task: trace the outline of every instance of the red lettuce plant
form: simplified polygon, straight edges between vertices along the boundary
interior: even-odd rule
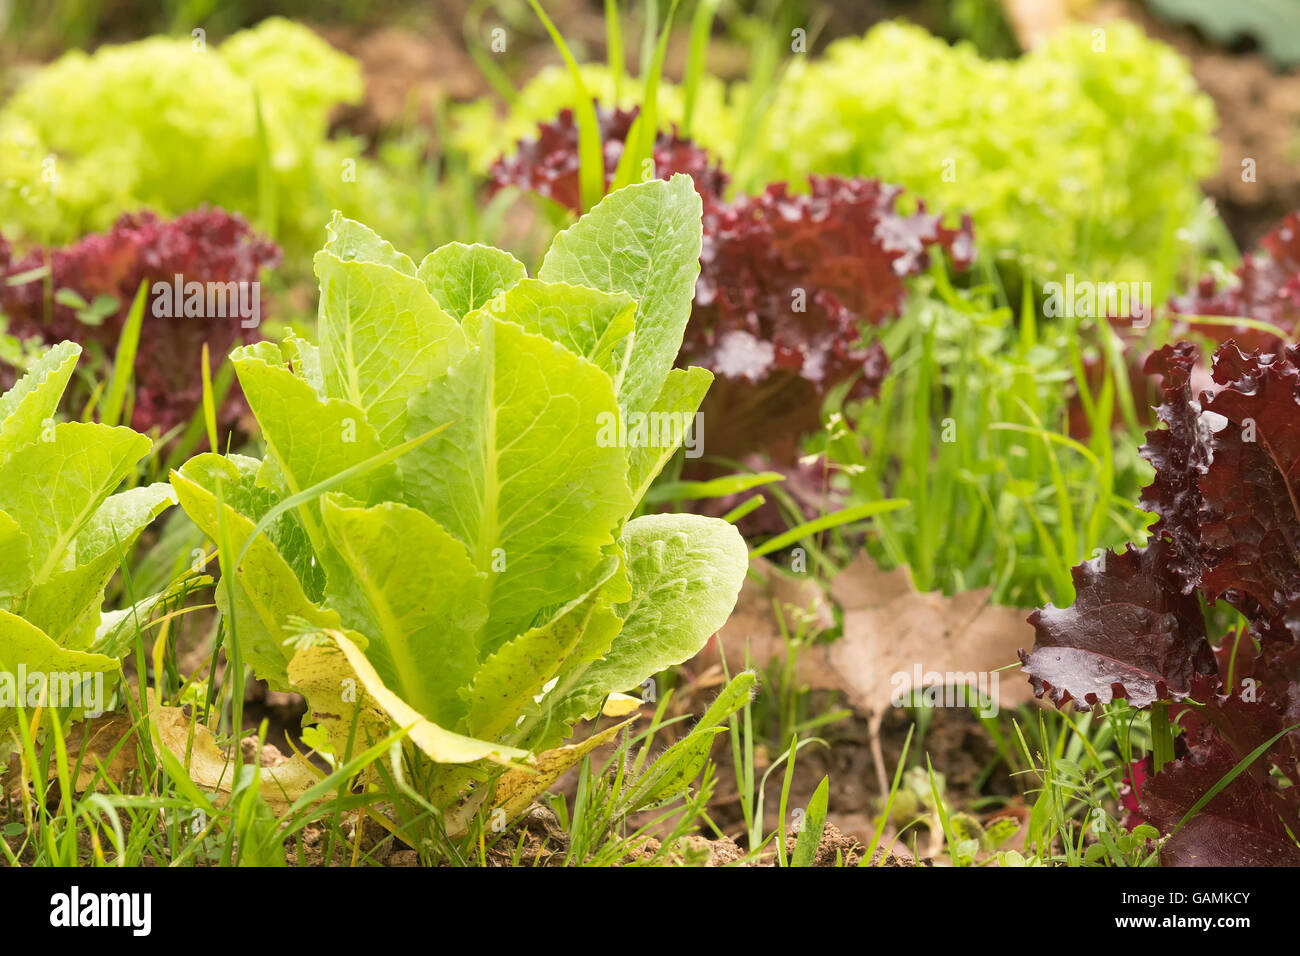
[[[890,364],[880,342],[864,343],[864,325],[876,326],[900,314],[906,296],[904,279],[928,268],[932,250],[942,248],[960,269],[968,266],[974,255],[969,218],[957,230],[944,227],[939,216],[927,213],[922,202],[911,215],[897,211],[901,189],[875,180],[812,177],[808,193],[790,193],[785,183],[771,184],[761,195],[705,207],[705,238],[693,312],[682,349],[682,360],[711,368],[719,377],[711,403],[727,411],[730,442],[737,453],[760,446],[785,463],[796,455],[798,435],[820,425],[820,400],[830,388],[854,378],[850,397],[876,395]]]
[[[8,317],[8,332],[22,339],[50,343],[73,339],[112,360],[131,304],[142,279],[149,287],[135,368],[135,391],[131,425],[139,431],[166,430],[187,422],[201,403],[200,367],[202,347],[206,342],[213,357],[225,356],[236,343],[256,340],[258,330],[241,316],[165,317],[184,312],[178,303],[156,309],[155,283],[164,283],[174,299],[176,276],[182,277],[182,288],[189,283],[255,283],[261,270],[279,264],[281,252],[275,244],[255,233],[243,218],[218,209],[200,209],[167,221],[149,212],[123,215],[109,232],[90,235],[67,247],[35,250],[18,259],[0,238],[0,312]],[[235,399],[222,410],[226,423],[236,417],[242,405]]]
[[[1229,282],[1221,285],[1212,274],[1203,275],[1189,292],[1169,298],[1164,312],[1172,319],[1171,336],[1175,338],[1195,333],[1219,345],[1230,339],[1244,351],[1278,351],[1287,339],[1300,338],[1300,212],[1291,212],[1261,239],[1257,249],[1246,254]],[[1139,326],[1135,328],[1132,316],[1109,316],[1110,324],[1131,347],[1126,353],[1129,383],[1141,421],[1150,423],[1144,414],[1160,399],[1159,390],[1143,371],[1143,355],[1151,355]],[[1090,429],[1082,402],[1076,394],[1070,402],[1070,435],[1085,441]],[[1084,358],[1084,370],[1093,393],[1101,386],[1106,364],[1101,358]],[[1276,334],[1257,326],[1215,324],[1197,320],[1200,316],[1235,317],[1267,323],[1278,330]],[[1210,383],[1209,371],[1201,363],[1193,373],[1193,388],[1204,387]]]
[[[1245,354],[1229,341],[1216,350],[1212,388],[1193,395],[1192,374],[1199,352],[1191,343],[1181,342],[1152,354],[1146,371],[1164,376],[1164,400],[1157,413],[1164,427],[1151,430],[1141,452],[1157,471],[1139,503],[1158,516],[1148,543],[1073,569],[1077,598],[1069,608],[1044,607],[1029,617],[1037,632],[1034,650],[1020,655],[1037,695],[1084,708],[1120,697],[1137,707],[1166,706],[1183,732],[1175,740],[1175,757],[1140,785],[1137,813],[1167,835],[1161,858],[1166,865],[1300,865],[1300,770],[1300,500],[1296,486],[1300,464],[1300,349]],[[1222,602],[1238,613],[1240,622],[1215,645],[1203,607]],[[1211,798],[1211,790],[1244,762],[1245,768]]]
[[[942,248],[959,268],[967,267],[975,255],[969,216],[955,229],[947,228],[919,202],[913,214],[897,210],[902,189],[874,180],[812,177],[807,193],[792,193],[784,183],[771,184],[761,195],[723,200],[726,177],[699,147],[674,135],[660,134],[655,147],[656,175],[690,174],[704,203],[704,241],[692,315],[679,362],[706,366],[718,376],[705,407],[725,411],[727,429],[710,437],[710,453],[739,458],[761,449],[786,466],[796,458],[800,435],[819,426],[821,400],[829,389],[853,378],[852,398],[875,395],[890,365],[879,342],[864,343],[864,325],[878,325],[900,314],[905,298],[904,279],[927,269],[933,249]],[[579,209],[578,133],[571,111],[565,110],[555,122],[540,124],[538,138],[521,143],[516,156],[499,160],[492,169],[492,190],[514,184]],[[599,111],[607,181],[611,181],[636,111]]]
[[[515,156],[498,158],[491,168],[489,190],[494,194],[506,186],[515,186],[553,200],[575,213],[581,213],[579,169],[579,134],[573,110],[565,108],[554,121],[539,124],[537,138],[520,142]],[[710,164],[709,156],[701,147],[672,133],[660,132],[654,145],[655,172],[659,178],[668,179],[675,173],[684,173],[690,176],[704,201],[720,198],[728,181],[721,169]],[[630,129],[640,110],[609,109],[597,107],[597,116],[603,150],[606,189],[612,184]]]
[[[1240,316],[1266,322],[1291,333],[1292,340],[1300,330],[1300,212],[1291,212],[1261,239],[1257,249],[1245,255],[1241,264],[1235,271],[1235,281],[1221,288],[1212,275],[1202,276],[1193,292],[1169,301],[1172,312],[1190,316]],[[1243,349],[1277,350],[1283,342],[1281,338],[1259,329],[1204,324],[1191,319],[1188,326],[1220,342],[1229,336]]]

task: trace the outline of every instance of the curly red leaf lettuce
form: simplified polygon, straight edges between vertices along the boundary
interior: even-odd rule
[[[200,358],[205,342],[215,360],[225,355],[238,343],[256,340],[259,332],[241,315],[168,318],[154,313],[173,314],[176,309],[155,309],[155,282],[174,290],[175,276],[187,283],[254,283],[262,270],[280,263],[279,247],[257,234],[242,217],[215,208],[197,210],[166,221],[150,212],[123,215],[109,232],[90,235],[69,246],[49,250],[37,249],[18,259],[7,244],[0,241],[0,311],[8,317],[10,334],[49,343],[70,339],[90,346],[112,361],[131,304],[142,279],[149,287],[135,369],[135,391],[131,425],[139,431],[168,430],[189,421],[201,402]],[[78,316],[79,308],[55,296],[61,290],[72,290],[85,304],[107,295],[117,303],[93,325]],[[220,411],[223,423],[231,423],[242,410],[242,402],[233,396]],[[27,273],[36,277],[12,285],[6,280]]]
[[[967,268],[974,254],[969,218],[957,229],[947,228],[919,202],[916,213],[904,214],[897,209],[902,190],[875,180],[811,177],[807,193],[791,193],[785,183],[772,184],[761,194],[706,209],[706,233],[693,316],[683,347],[682,360],[707,366],[723,377],[758,383],[786,371],[809,383],[818,395],[857,374],[854,392],[859,396],[874,394],[889,366],[879,344],[863,345],[863,324],[878,325],[900,313],[906,297],[905,279],[928,268],[932,251],[941,247],[959,268]]]
[[[554,121],[539,124],[535,139],[520,141],[514,156],[499,158],[489,170],[489,192],[494,194],[507,186],[515,186],[553,200],[577,214],[581,211],[579,171],[579,141],[577,124],[572,109],[565,108]],[[679,172],[691,176],[699,193],[707,199],[720,199],[728,180],[720,168],[711,164],[708,154],[693,142],[679,137],[675,132],[658,134],[653,151],[656,176],[666,179]],[[612,184],[630,129],[640,110],[608,109],[597,106],[597,116],[603,151],[606,189]]]
[[[1086,563],[1073,568],[1076,601],[1066,609],[1047,605],[1028,618],[1037,633],[1033,651],[1020,656],[1037,696],[1048,695],[1058,706],[1072,700],[1082,709],[1120,697],[1141,708],[1156,701],[1185,698],[1195,674],[1210,672],[1215,666],[1199,604],[1194,596],[1184,594],[1163,548],[1155,545],[1116,554],[1108,552],[1096,563]]]
[[[1275,739],[1285,728],[1283,714],[1262,696],[1248,701],[1241,693],[1217,694],[1214,679],[1202,677],[1193,682],[1192,695],[1201,705],[1179,716],[1185,732],[1178,740],[1179,757],[1144,784],[1138,804],[1141,817],[1169,836],[1161,848],[1161,862],[1168,866],[1300,866],[1300,847],[1287,831],[1296,832],[1297,803],[1293,790],[1277,786],[1277,770],[1294,783],[1295,755],[1293,744],[1285,740],[1265,757],[1251,762],[1189,818],[1188,812],[1255,750]]]
[[[1215,388],[1192,395],[1193,372],[1198,353],[1188,342],[1165,347],[1148,359],[1147,371],[1164,377],[1164,402],[1157,412],[1164,427],[1150,431],[1141,453],[1155,467],[1156,477],[1143,492],[1141,506],[1157,515],[1149,544],[1075,569],[1076,601],[1064,610],[1049,605],[1030,616],[1036,630],[1035,648],[1021,657],[1037,694],[1084,706],[1122,696],[1138,707],[1171,700],[1182,734],[1177,740],[1176,757],[1140,787],[1139,814],[1167,835],[1161,858],[1167,865],[1300,865],[1300,772],[1300,495],[1300,349],[1245,354],[1231,341],[1218,348],[1213,365]],[[1223,602],[1238,610],[1244,623],[1213,646],[1201,605]],[[1210,799],[1210,792],[1244,763],[1244,768]]]
[[[1190,293],[1170,300],[1169,307],[1175,313],[1191,316],[1201,315],[1249,318],[1270,323],[1294,334],[1300,331],[1300,211],[1287,214],[1261,241],[1257,249],[1246,254],[1235,272],[1233,281],[1221,287],[1212,276],[1204,275]],[[1185,326],[1221,343],[1229,338],[1246,351],[1274,351],[1282,345],[1282,339],[1263,330],[1241,326],[1233,327],[1200,323],[1190,318]]]
[[[1289,330],[1293,339],[1300,335],[1300,212],[1289,213],[1261,239],[1256,249],[1246,254],[1230,280],[1222,284],[1212,275],[1203,275],[1189,292],[1168,299],[1164,312],[1173,320],[1172,333],[1176,337],[1195,333],[1219,345],[1231,339],[1243,351],[1278,351],[1286,342],[1280,333]],[[1148,354],[1139,325],[1135,327],[1134,316],[1108,316],[1109,323],[1122,338],[1135,347],[1127,355],[1129,386],[1135,398],[1139,417],[1147,425],[1146,412],[1160,397],[1144,373],[1142,355]],[[1091,428],[1077,393],[1070,399],[1070,436],[1085,441]],[[1103,359],[1084,358],[1087,385],[1095,392],[1101,387],[1107,364]],[[1200,316],[1235,317],[1268,323],[1278,329],[1278,335],[1257,326],[1213,324],[1196,319]],[[1201,365],[1193,373],[1202,388],[1210,384],[1207,370]]]

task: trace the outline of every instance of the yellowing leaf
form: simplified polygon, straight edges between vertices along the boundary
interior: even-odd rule
[[[621,693],[611,693],[607,699],[601,711],[603,716],[613,718],[625,716],[638,710],[642,702],[639,698]]]
[[[512,770],[503,775],[497,783],[495,793],[495,806],[505,810],[507,821],[516,819],[565,772],[593,750],[611,741],[623,729],[639,718],[634,716],[578,743],[555,748],[538,755],[530,768]]]
[[[438,763],[461,764],[485,759],[504,764],[529,756],[526,751],[464,736],[444,729],[426,718],[386,687],[371,663],[353,640],[340,631],[328,630],[329,642],[305,647],[296,652],[289,665],[289,679],[307,698],[314,716],[326,727],[340,756],[345,752],[356,708],[363,708],[357,720],[359,739],[354,739],[352,749],[355,754],[367,742],[378,739],[387,733],[390,723],[409,730],[409,737],[429,758]]]

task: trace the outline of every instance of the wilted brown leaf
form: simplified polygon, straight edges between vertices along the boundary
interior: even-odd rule
[[[797,678],[809,688],[841,691],[855,709],[869,716],[877,772],[884,790],[884,764],[879,744],[879,730],[886,708],[914,689],[919,671],[922,687],[931,684],[933,674],[942,674],[943,684],[982,684],[999,707],[1015,707],[1031,699],[1031,690],[1017,663],[1017,650],[1032,645],[1034,634],[1022,610],[990,604],[991,588],[945,596],[939,592],[918,593],[906,566],[884,572],[863,552],[831,581],[831,597],[843,612],[844,634],[839,640],[800,649]],[[773,611],[773,601],[788,615],[790,607],[817,612],[817,586],[756,564],[764,583],[747,580],[734,615],[719,635],[729,661],[741,662],[747,645],[755,667],[786,653]],[[1017,667],[997,672],[1011,663]]]
[[[236,765],[233,757],[222,750],[207,727],[197,722],[181,708],[160,707],[155,714],[157,732],[162,744],[188,769],[191,779],[202,789],[218,796],[218,803],[231,795],[235,778]],[[299,754],[275,766],[259,767],[259,787],[261,794],[273,810],[280,811],[286,808],[320,780],[323,774]]]
[[[119,785],[130,771],[137,768],[137,754],[135,742],[131,740],[123,741],[131,730],[132,722],[128,715],[112,714],[84,721],[67,730],[67,748],[70,764],[79,764],[75,786],[78,795],[93,786],[100,791],[108,790],[108,782]],[[0,784],[0,793],[15,797],[20,791],[22,780],[20,769],[20,754],[15,754],[11,759]],[[52,781],[57,775],[57,768],[52,760],[48,776]]]
[[[826,648],[827,662],[853,706],[867,713],[881,711],[898,688],[911,689],[918,668],[924,677],[933,672],[949,675],[990,674],[1012,663],[1017,667],[997,674],[997,686],[989,688],[1000,707],[1015,707],[1031,699],[1031,688],[1018,669],[1018,650],[1032,644],[1034,634],[1023,610],[990,604],[991,588],[945,596],[939,592],[917,592],[907,567],[882,572],[864,552],[831,581],[831,595],[844,612],[844,637]]]

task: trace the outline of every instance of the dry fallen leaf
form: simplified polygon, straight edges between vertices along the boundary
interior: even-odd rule
[[[789,633],[797,633],[802,623],[805,637],[814,637],[834,626],[834,614],[825,591],[812,578],[783,573],[764,557],[751,558],[749,571],[731,616],[693,663],[703,669],[718,663],[720,647],[731,672],[746,667],[746,652],[756,667],[763,668],[770,659],[784,656],[786,646],[776,617],[780,614]],[[800,673],[802,678],[821,686],[824,675]]]
[[[126,714],[112,714],[82,722],[68,731],[69,760],[80,760],[80,766],[74,786],[75,792],[80,795],[92,787],[101,792],[123,784],[128,773],[138,768],[138,742],[133,737],[133,720]],[[188,769],[192,780],[203,790],[218,795],[218,802],[230,796],[236,765],[206,726],[196,723],[182,708],[157,706],[151,689],[149,700],[159,741]],[[259,768],[261,793],[274,810],[283,810],[319,780],[323,774],[301,756],[295,755],[276,764]],[[4,775],[0,792],[16,799],[21,790],[20,756],[15,755]],[[49,773],[51,781],[56,779],[57,770],[52,761]]]
[[[233,758],[220,748],[215,738],[205,725],[196,722],[182,708],[162,707],[156,710],[155,723],[161,743],[188,769],[191,779],[202,789],[223,798],[228,798],[233,790],[236,766]],[[321,779],[323,774],[299,754],[277,765],[258,767],[260,793],[276,812],[284,810]]]
[[[1023,610],[990,604],[991,588],[945,596],[939,592],[918,593],[906,566],[884,572],[863,552],[831,581],[831,597],[843,612],[844,636],[830,643],[805,647],[799,652],[797,678],[809,688],[844,692],[851,706],[869,717],[872,750],[882,791],[887,789],[879,732],[887,706],[898,703],[919,682],[923,690],[936,672],[956,684],[968,684],[963,675],[976,675],[1000,708],[1011,708],[1031,700],[1031,688],[1019,670],[1017,651],[1033,644],[1034,634]],[[719,636],[729,661],[742,661],[746,646],[756,667],[786,652],[774,615],[773,602],[789,617],[791,607],[816,609],[816,585],[754,562],[762,582],[747,578],[735,613]]]
[[[67,748],[70,762],[80,764],[74,788],[79,795],[94,785],[100,792],[108,790],[108,783],[120,784],[129,772],[137,768],[137,755],[135,743],[131,740],[118,746],[131,730],[132,722],[127,714],[113,714],[85,720],[67,730]],[[21,792],[20,754],[13,754],[0,785],[0,794],[16,799]],[[51,761],[49,780],[57,779],[57,766]]]

